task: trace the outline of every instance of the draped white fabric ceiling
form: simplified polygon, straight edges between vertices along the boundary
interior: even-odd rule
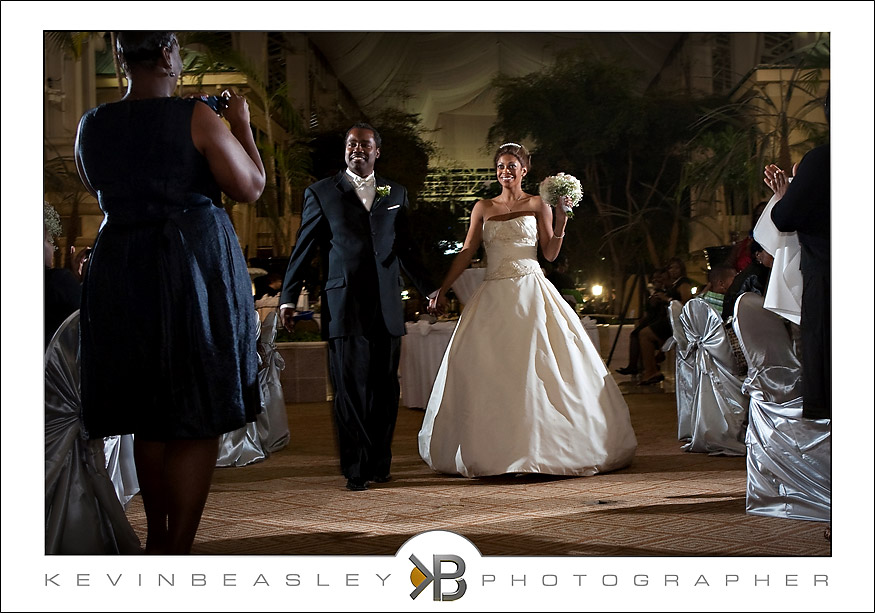
[[[491,83],[499,74],[514,77],[541,70],[552,63],[557,52],[583,46],[597,56],[622,60],[642,71],[641,87],[646,87],[660,70],[680,35],[676,33],[466,32],[384,32],[380,33],[342,32],[313,32],[308,35],[324,55],[336,74],[365,112],[370,114],[384,107],[395,107],[421,115],[424,128],[436,131],[432,137],[447,162],[459,167],[490,167],[492,154],[483,150],[487,133],[495,118],[494,93]]]

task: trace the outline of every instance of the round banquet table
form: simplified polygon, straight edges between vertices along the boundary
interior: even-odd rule
[[[426,321],[406,323],[407,333],[402,340],[400,369],[401,387],[401,403],[410,408],[423,408],[427,405],[431,390],[445,351],[458,321],[440,321],[432,325]]]

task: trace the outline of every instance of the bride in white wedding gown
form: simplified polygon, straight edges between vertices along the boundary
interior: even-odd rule
[[[540,197],[523,193],[520,182],[529,169],[529,156],[524,147],[511,143],[501,146],[495,156],[497,175],[503,191],[497,198],[479,201],[472,210],[470,227],[464,247],[455,260],[430,308],[437,313],[444,309],[446,291],[470,263],[482,240],[486,246],[488,265],[485,280],[467,304],[439,368],[418,439],[420,455],[429,466],[439,472],[473,477],[514,473],[536,473],[586,476],[621,468],[631,463],[637,444],[626,403],[577,316],[542,272],[537,259],[537,245],[550,262],[558,255],[568,219],[561,205],[553,213]]]

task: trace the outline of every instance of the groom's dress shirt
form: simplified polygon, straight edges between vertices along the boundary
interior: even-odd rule
[[[357,195],[366,209],[370,211],[376,195],[375,175],[373,172],[367,177],[363,178],[359,176],[347,169],[346,174],[347,178],[355,189]]]

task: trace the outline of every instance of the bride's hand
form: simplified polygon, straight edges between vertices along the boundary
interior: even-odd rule
[[[428,311],[432,314],[436,316],[440,316],[446,312],[446,306],[447,302],[446,298],[442,293],[438,293],[437,295],[429,300]]]
[[[561,213],[561,215],[567,218],[567,214],[568,210],[572,208],[571,198],[567,196],[560,196],[557,205],[556,210]]]

